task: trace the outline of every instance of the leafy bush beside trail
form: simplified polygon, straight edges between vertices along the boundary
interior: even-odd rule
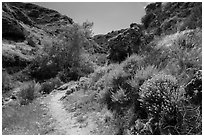
[[[88,75],[89,73],[93,72],[94,67],[94,63],[83,56],[87,53],[86,52],[83,46],[82,46],[86,40],[84,29],[79,26],[80,25],[75,24],[75,25],[65,27],[63,32],[55,39],[49,44],[51,45],[46,45],[43,50],[44,51],[39,52],[39,53],[35,60],[31,65],[29,71],[30,71],[30,75],[35,78],[42,81],[43,80],[53,78],[55,78],[58,74],[62,81],[67,82],[71,80],[77,80],[82,76]]]

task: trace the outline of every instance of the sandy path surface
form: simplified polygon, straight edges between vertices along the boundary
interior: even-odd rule
[[[56,122],[54,123],[55,125],[56,133],[54,134],[63,135],[90,135],[94,129],[95,127],[94,123],[88,119],[85,122],[81,123],[77,122],[76,117],[75,115],[74,117],[75,112],[67,112],[64,108],[62,101],[60,99],[65,95],[66,91],[67,90],[61,90],[63,91],[58,90],[58,91],[53,92],[47,100],[46,102],[47,102],[48,109],[50,110],[50,114],[52,117]]]

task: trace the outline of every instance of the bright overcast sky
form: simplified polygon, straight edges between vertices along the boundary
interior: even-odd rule
[[[129,27],[130,24],[134,22],[140,23],[141,18],[145,13],[144,8],[146,4],[147,3],[135,2],[37,2],[35,4],[48,8],[56,10],[62,14],[66,15],[71,18],[76,22],[80,24],[87,20],[91,22],[94,22],[93,30],[94,34],[102,34],[107,33],[113,30],[118,30],[120,29]]]

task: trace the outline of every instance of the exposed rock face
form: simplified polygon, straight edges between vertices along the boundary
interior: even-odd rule
[[[142,34],[141,33],[141,29],[140,31],[139,27],[135,27],[127,29],[125,31],[121,33],[110,39],[109,39],[108,43],[108,47],[109,51],[108,58],[109,59],[113,62],[120,62],[124,60],[127,56],[132,54],[133,53],[137,53],[139,50],[140,46],[140,42],[141,42],[140,38]]]
[[[106,53],[108,52],[108,40],[114,37],[120,33],[122,33],[122,32],[126,30],[124,29],[120,29],[122,30],[113,31],[108,33],[104,35],[103,34],[95,35],[93,38],[95,42],[101,46],[101,49],[97,51],[97,52],[101,53],[99,52]]]

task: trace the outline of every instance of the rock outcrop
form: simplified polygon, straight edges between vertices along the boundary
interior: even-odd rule
[[[108,40],[114,37],[120,33],[124,32],[126,29],[120,29],[122,30],[113,31],[106,34],[105,35],[101,34],[95,35],[93,38],[95,42],[99,45],[100,45],[101,49],[100,47],[100,50],[96,51],[99,53],[102,52],[103,53],[107,53],[108,51]]]
[[[131,53],[136,53],[140,50],[140,46],[141,40],[140,40],[142,33],[141,34],[141,29],[138,27],[132,27],[134,28],[129,28],[124,31],[125,32],[120,33],[114,37],[108,40],[108,50],[109,48],[108,55],[108,59],[109,59],[113,62],[120,62],[124,60],[127,56],[133,54]]]

